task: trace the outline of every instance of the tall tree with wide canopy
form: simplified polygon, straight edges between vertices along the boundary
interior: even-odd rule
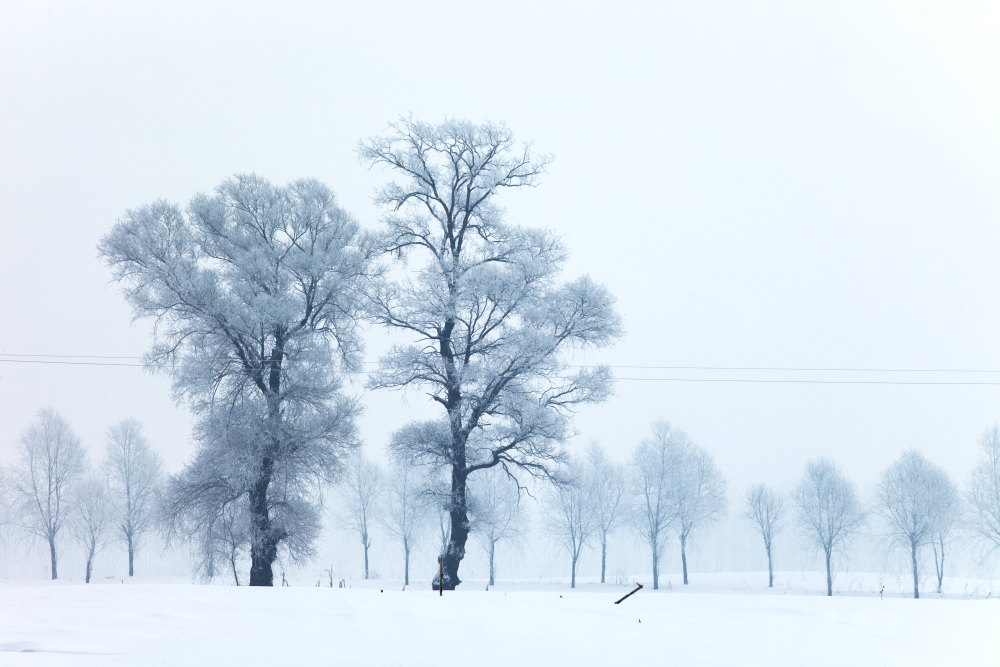
[[[199,452],[185,470],[170,482],[169,517],[216,518],[221,504],[245,503],[250,523],[251,585],[271,585],[279,547],[293,544],[316,524],[317,488],[338,473],[343,455],[356,446],[354,420],[358,407],[340,393],[340,372],[358,368],[360,348],[357,320],[371,273],[371,247],[353,219],[337,205],[333,193],[316,180],[301,180],[280,188],[255,175],[239,175],[222,183],[213,195],[197,194],[186,210],[162,200],[127,212],[100,244],[99,251],[122,284],[136,316],[155,319],[155,343],[146,360],[150,366],[171,372],[176,397],[186,400],[198,417]],[[297,544],[308,551],[308,539]]]
[[[383,358],[369,385],[374,388],[421,387],[442,411],[441,418],[409,424],[394,435],[392,449],[410,460],[444,468],[450,474],[450,537],[444,556],[444,588],[456,587],[470,529],[467,487],[470,475],[493,466],[517,468],[537,477],[549,477],[561,456],[559,442],[566,435],[570,414],[578,405],[605,399],[612,379],[605,366],[569,372],[564,354],[576,349],[604,347],[621,334],[610,293],[586,277],[562,284],[557,278],[566,253],[551,234],[504,223],[497,200],[501,190],[535,186],[547,162],[516,142],[505,126],[451,121],[433,125],[403,119],[385,133],[362,144],[360,154],[370,165],[386,167],[400,179],[381,190],[377,200],[389,210],[383,249],[406,260],[413,271],[373,293],[371,310],[378,322],[411,335],[413,343],[396,347]]]

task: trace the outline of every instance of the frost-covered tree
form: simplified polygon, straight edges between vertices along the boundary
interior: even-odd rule
[[[31,534],[44,540],[49,548],[52,580],[58,579],[57,558],[57,538],[68,520],[72,486],[85,470],[85,453],[79,439],[64,419],[52,409],[42,409],[36,420],[21,436],[18,449],[18,461],[13,471],[18,516],[24,528]]]
[[[156,320],[155,344],[146,359],[149,366],[170,372],[177,398],[186,400],[199,419],[196,436],[200,446],[192,462],[170,483],[169,516],[209,521],[226,503],[245,503],[250,522],[250,585],[273,585],[272,565],[282,546],[293,555],[309,550],[310,527],[316,525],[320,489],[338,476],[343,456],[356,446],[354,419],[359,407],[341,393],[341,372],[359,368],[360,342],[357,318],[370,276],[371,247],[352,218],[337,205],[331,190],[315,180],[301,180],[280,188],[255,175],[239,175],[222,183],[213,195],[197,194],[186,209],[161,201],[127,212],[98,247],[120,282],[137,316]]]
[[[363,546],[364,562],[364,579],[369,579],[369,551],[372,545],[372,529],[379,518],[379,507],[382,490],[382,470],[377,464],[364,457],[359,451],[348,464],[344,480],[343,494],[347,509],[347,519],[350,526],[357,534]]]
[[[841,475],[833,462],[826,458],[808,462],[804,478],[793,492],[793,499],[799,511],[799,522],[805,536],[811,543],[822,549],[825,558],[827,595],[832,597],[832,556],[843,549],[847,540],[864,522],[864,514],[858,501],[854,485]]]
[[[768,562],[768,587],[773,589],[773,542],[775,535],[779,532],[784,514],[784,502],[781,496],[775,491],[763,484],[758,484],[748,489],[745,500],[745,517],[754,523],[763,540]]]
[[[90,583],[92,577],[93,565],[96,555],[105,545],[108,530],[113,520],[109,496],[103,480],[90,476],[77,483],[73,490],[71,528],[85,554],[85,583]]]
[[[994,425],[984,433],[981,442],[981,456],[971,474],[967,494],[969,506],[973,514],[973,521],[977,532],[984,541],[993,548],[1000,548],[1000,425]]]
[[[933,543],[948,523],[954,523],[955,517],[951,515],[957,505],[957,492],[944,471],[928,461],[916,451],[911,450],[906,452],[886,470],[882,477],[879,488],[879,511],[888,528],[890,537],[907,548],[911,558],[914,598],[919,598],[918,552],[921,547]]]
[[[601,552],[601,571],[600,582],[605,584],[607,557],[607,551],[609,536],[621,523],[625,515],[627,486],[625,472],[622,467],[608,460],[603,450],[595,443],[588,452],[586,479],[588,493],[592,501],[593,527],[600,544]]]
[[[500,467],[494,467],[477,476],[472,484],[468,501],[472,532],[486,551],[489,563],[489,585],[495,585],[495,556],[498,543],[502,541],[513,541],[520,537],[525,529],[523,508],[521,504],[521,489],[517,480]]]
[[[658,590],[659,576],[659,567],[668,530],[676,520],[676,505],[672,496],[674,480],[672,476],[672,469],[676,456],[675,452],[687,439],[683,432],[672,428],[665,422],[658,422],[653,425],[653,435],[638,446],[633,455],[632,468],[634,509],[633,518],[637,531],[650,548],[652,564],[654,590]]]
[[[384,494],[384,506],[381,517],[387,532],[402,544],[404,559],[404,585],[409,585],[409,570],[411,553],[419,538],[428,518],[428,504],[430,500],[416,471],[411,466],[395,465],[390,470]]]
[[[406,262],[411,272],[372,294],[372,314],[383,325],[407,333],[414,343],[396,347],[383,358],[369,385],[374,388],[421,387],[441,410],[441,418],[409,424],[394,435],[392,449],[410,460],[443,468],[450,475],[450,538],[444,557],[445,589],[460,585],[459,570],[469,534],[468,482],[477,472],[502,464],[544,479],[560,459],[560,447],[572,411],[581,404],[605,399],[612,381],[607,367],[570,371],[563,354],[574,349],[604,347],[619,336],[619,323],[609,292],[586,277],[562,284],[557,280],[566,252],[551,234],[504,223],[497,199],[501,191],[536,185],[547,162],[517,144],[505,126],[448,121],[436,126],[404,119],[360,147],[361,157],[372,165],[387,167],[399,180],[382,189],[377,200],[388,209],[383,248]]]
[[[683,584],[689,584],[686,547],[693,531],[721,518],[726,509],[725,483],[712,458],[705,450],[685,438],[673,449],[674,461],[670,468],[670,473],[673,480],[671,494],[675,507],[674,512],[678,526],[678,532],[681,549]]]
[[[135,555],[146,532],[152,527],[155,515],[155,504],[161,476],[161,459],[152,449],[143,434],[140,422],[127,418],[109,429],[105,465],[110,498],[114,507],[116,527],[127,548],[129,576],[133,576]]]
[[[570,464],[563,481],[554,485],[550,492],[547,510],[549,531],[568,552],[571,560],[571,588],[575,588],[577,569],[580,557],[584,548],[592,536],[595,522],[593,499],[585,479],[585,474],[581,466]]]

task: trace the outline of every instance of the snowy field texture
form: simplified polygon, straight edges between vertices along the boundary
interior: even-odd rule
[[[481,667],[521,665],[765,665],[769,667],[813,665],[1000,665],[1000,646],[995,633],[1000,624],[1000,599],[976,597],[915,600],[866,594],[833,597],[784,591],[726,592],[741,576],[683,590],[642,591],[618,606],[612,602],[628,589],[618,585],[586,585],[575,591],[546,584],[514,584],[487,591],[477,583],[441,597],[422,586],[402,591],[398,583],[374,582],[346,589],[305,587],[258,589],[172,583],[0,584],[0,665],[374,665],[437,666],[447,664],[474,664]]]

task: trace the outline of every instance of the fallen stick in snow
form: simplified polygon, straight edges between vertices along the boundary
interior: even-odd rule
[[[614,604],[619,604],[623,601],[643,588],[642,583],[637,583],[636,588],[621,598],[617,600]]]

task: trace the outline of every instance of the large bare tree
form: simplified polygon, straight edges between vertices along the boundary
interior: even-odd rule
[[[949,523],[954,523],[955,517],[951,515],[957,504],[956,499],[957,493],[944,471],[931,463],[917,452],[912,450],[906,452],[884,472],[879,488],[879,510],[889,530],[889,537],[907,547],[911,560],[914,598],[920,598],[918,563],[919,548],[934,543]]]
[[[775,491],[763,484],[758,484],[748,489],[745,500],[745,516],[754,523],[763,540],[768,562],[768,587],[773,588],[774,575],[773,570],[773,541],[775,536],[780,529],[780,524],[784,514],[784,502],[781,496]]]
[[[143,434],[140,422],[127,418],[109,429],[105,463],[109,493],[115,510],[115,521],[117,529],[127,548],[129,576],[134,576],[134,566],[135,556],[144,535],[152,526],[156,513],[155,505],[161,477],[161,459],[152,449]]]
[[[608,460],[602,448],[595,443],[588,452],[586,479],[589,494],[592,501],[593,527],[599,541],[601,552],[601,569],[600,582],[605,584],[606,578],[608,541],[610,534],[622,523],[626,509],[627,485],[625,472],[621,466]]]
[[[213,195],[197,194],[185,210],[162,200],[127,212],[100,244],[99,251],[122,284],[136,316],[156,320],[155,344],[147,357],[148,365],[171,373],[177,397],[186,400],[198,417],[199,450],[192,462],[170,483],[169,517],[196,516],[208,522],[225,503],[245,503],[250,523],[250,585],[273,585],[272,565],[280,548],[294,543],[308,551],[308,534],[295,531],[315,525],[319,488],[337,477],[343,456],[356,446],[354,420],[358,406],[341,394],[341,372],[359,368],[360,342],[357,318],[371,271],[371,247],[352,218],[338,206],[331,190],[315,180],[301,180],[280,188],[255,175],[239,175],[222,183]]]
[[[83,473],[86,467],[84,450],[79,439],[64,419],[52,409],[42,409],[36,420],[22,435],[18,449],[19,458],[13,472],[19,518],[24,528],[31,534],[44,540],[49,547],[51,579],[58,579],[57,556],[57,539],[69,517],[70,494],[74,483]]]
[[[566,252],[551,234],[504,223],[497,199],[500,191],[536,186],[547,160],[516,144],[510,131],[499,125],[451,121],[433,125],[403,119],[360,147],[361,157],[373,166],[387,167],[398,180],[380,190],[378,201],[388,209],[383,249],[401,258],[412,271],[373,294],[371,311],[378,322],[411,336],[413,344],[397,346],[383,358],[369,385],[374,388],[421,387],[441,410],[441,418],[409,424],[394,435],[392,448],[406,459],[445,469],[450,477],[450,535],[444,558],[444,588],[456,587],[469,533],[468,480],[479,471],[499,465],[547,478],[562,455],[559,444],[566,434],[570,414],[580,404],[603,400],[608,394],[611,377],[606,367],[569,370],[563,355],[573,349],[603,347],[619,336],[620,326],[607,290],[585,277],[565,284],[557,280]]]
[[[848,539],[863,523],[864,515],[853,484],[843,477],[833,462],[825,458],[808,462],[804,478],[793,492],[793,499],[799,511],[799,522],[805,536],[811,543],[819,547],[824,553],[826,572],[827,595],[832,597],[832,556],[843,549]]]

